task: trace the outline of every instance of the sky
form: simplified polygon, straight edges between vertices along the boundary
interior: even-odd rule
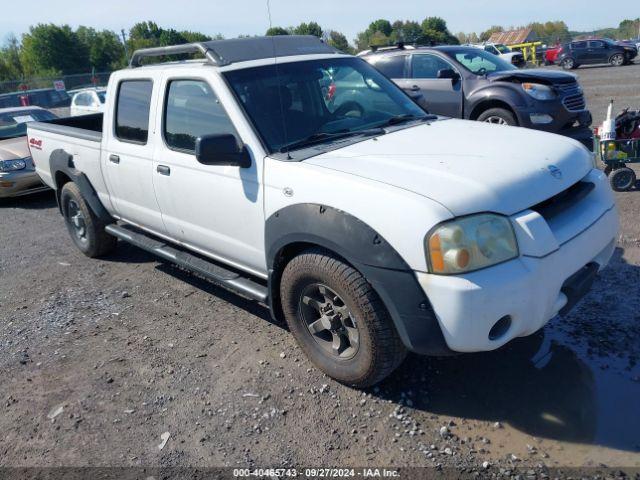
[[[571,30],[587,31],[605,27],[617,27],[622,19],[640,16],[637,0],[615,0],[608,8],[605,2],[593,0],[537,0],[533,1],[475,0],[420,1],[416,0],[270,0],[273,25],[285,27],[316,20],[324,29],[333,29],[343,32],[350,41],[372,21],[379,18],[420,20],[428,16],[439,16],[445,19],[451,32],[481,32],[492,25],[515,26],[524,25],[533,21],[564,20]],[[7,6],[0,17],[0,41],[12,33],[18,36],[28,31],[29,26],[39,23],[49,23],[91,26],[98,29],[127,30],[138,21],[153,20],[162,27],[203,32],[210,35],[220,33],[229,38],[242,34],[263,34],[268,27],[267,0],[76,0],[30,0],[25,8],[16,0],[4,0]]]

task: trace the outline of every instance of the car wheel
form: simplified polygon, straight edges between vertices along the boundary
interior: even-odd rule
[[[576,64],[573,58],[568,57],[568,58],[563,59],[561,63],[562,68],[566,70],[570,70],[576,68]]]
[[[619,54],[614,54],[610,59],[610,64],[613,66],[620,67],[618,66],[623,66],[625,62],[625,57],[623,54],[617,53]]]
[[[60,203],[63,216],[68,230],[73,241],[80,251],[90,258],[103,256],[111,252],[115,247],[117,243],[117,239],[104,231],[105,224],[95,215],[84,199],[77,185],[72,182],[68,182],[63,187],[60,194]]]
[[[406,356],[406,350],[396,331],[388,312],[377,294],[360,273],[351,266],[329,253],[319,249],[310,249],[293,258],[286,266],[283,272],[280,287],[283,312],[290,330],[307,357],[323,372],[340,382],[360,388],[372,385],[380,381],[397,368]]]
[[[631,169],[627,167],[622,167],[611,172],[608,178],[612,189],[617,192],[627,191],[631,189],[636,183],[636,176],[635,172]]]
[[[502,108],[492,108],[483,112],[478,116],[477,120],[483,122],[499,125],[513,126],[517,126],[518,124],[517,120],[512,112],[506,109]]]

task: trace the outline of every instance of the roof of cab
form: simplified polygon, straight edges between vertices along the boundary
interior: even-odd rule
[[[219,40],[137,50],[133,55],[130,62],[130,68],[142,67],[142,60],[146,58],[184,54],[202,54],[205,58],[204,62],[218,66],[226,66],[231,64],[258,60],[307,55],[336,54],[341,53],[315,36],[288,35],[284,36],[255,37]]]

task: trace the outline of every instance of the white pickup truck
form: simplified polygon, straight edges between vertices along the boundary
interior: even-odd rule
[[[361,387],[380,381],[400,364],[408,350],[429,355],[487,351],[538,330],[551,318],[570,309],[589,288],[597,272],[606,265],[615,247],[619,223],[613,196],[604,174],[595,168],[592,154],[575,141],[549,133],[436,117],[425,113],[403,92],[362,59],[339,53],[313,37],[286,36],[217,41],[137,51],[129,67],[110,76],[105,114],[28,124],[28,136],[38,175],[57,192],[60,209],[76,247],[91,258],[108,254],[120,238],[269,306],[275,318],[284,318],[303,351],[320,369],[341,382]],[[155,56],[202,53],[204,59],[141,66]]]

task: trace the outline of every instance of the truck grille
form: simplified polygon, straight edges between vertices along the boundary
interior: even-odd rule
[[[564,97],[562,101],[567,110],[572,111],[583,111],[586,107],[586,103],[582,92],[579,86],[576,82],[573,82],[568,84],[559,85],[555,86]]]
[[[594,183],[585,181],[580,181],[567,189],[552,197],[530,208],[538,213],[548,221],[557,215],[577,204],[588,195],[595,187]]]

